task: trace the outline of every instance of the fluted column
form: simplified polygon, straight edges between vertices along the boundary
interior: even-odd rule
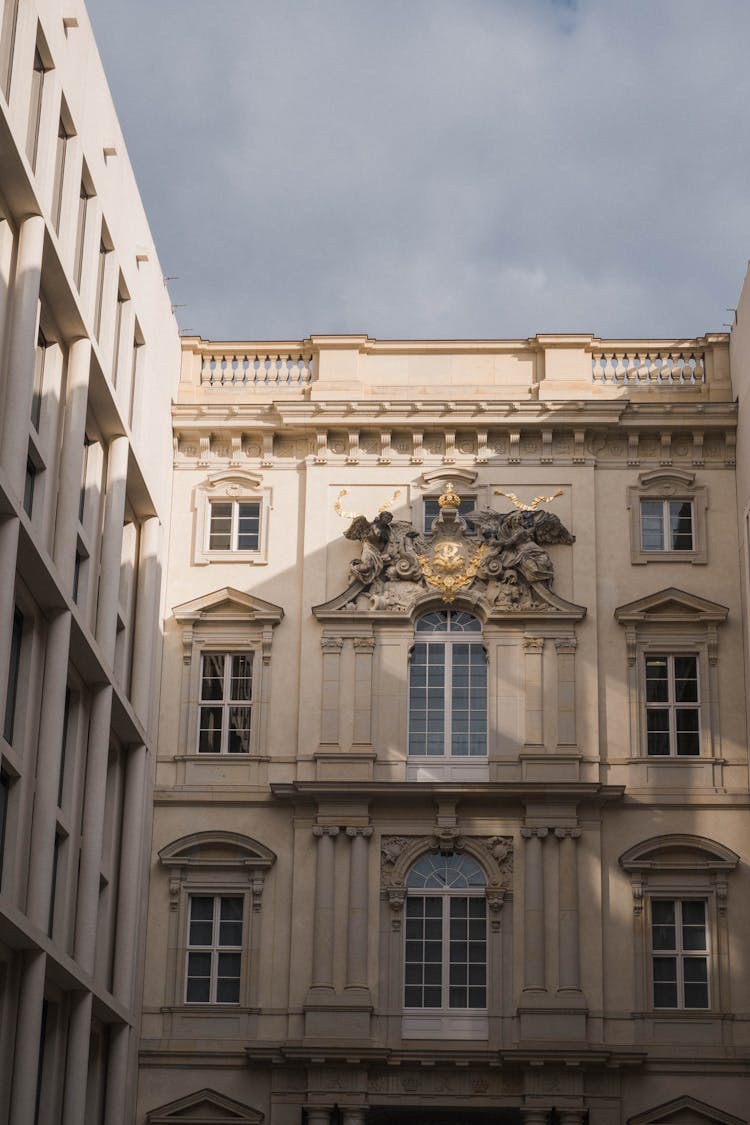
[[[312,988],[333,990],[335,877],[334,872],[335,839],[339,832],[339,827],[314,826],[313,834],[318,839],[313,944]]]
[[[70,345],[68,363],[63,435],[60,457],[60,479],[55,527],[54,548],[54,557],[64,588],[69,591],[72,587],[75,564],[76,543],[79,518],[80,497],[90,366],[91,344],[88,338],[79,338]]]
[[[349,1107],[342,1110],[342,1125],[365,1125],[367,1114],[367,1107]]]
[[[307,1107],[307,1125],[330,1125],[331,1117],[332,1107]]]
[[[348,933],[346,989],[355,989],[366,990],[368,985],[368,906],[369,892],[368,869],[368,841],[373,831],[371,827],[350,826],[346,828],[346,834],[351,840],[349,889]]]
[[[524,990],[546,990],[545,961],[546,934],[545,929],[544,880],[542,841],[548,834],[548,828],[531,828],[523,827],[520,834],[526,841],[524,852],[525,886],[525,897],[524,920],[525,924],[524,943]]]
[[[62,742],[65,737],[64,721],[71,620],[71,614],[67,611],[60,614],[50,622],[47,633],[36,770],[36,784],[31,839],[27,912],[33,923],[45,932],[48,928],[53,880],[57,805],[62,755]]]
[[[45,223],[40,215],[31,215],[20,224],[10,320],[7,362],[5,366],[5,396],[0,445],[0,458],[10,484],[20,501],[23,496],[27,457],[37,334],[37,320]]]
[[[559,990],[580,991],[579,921],[578,900],[577,841],[581,834],[581,829],[559,828],[554,830],[559,842]]]
[[[85,972],[92,973],[94,968],[101,865],[112,698],[112,687],[108,685],[101,688],[93,698],[90,717],[87,750],[86,778],[84,798],[78,898],[75,943],[75,958]]]
[[[108,475],[100,561],[100,573],[97,612],[96,636],[105,658],[110,664],[114,660],[120,580],[123,526],[126,492],[129,442],[126,436],[119,436],[110,440],[108,454]]]

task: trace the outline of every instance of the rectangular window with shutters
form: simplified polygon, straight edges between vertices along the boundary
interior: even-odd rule
[[[252,687],[253,653],[204,653],[201,662],[200,717],[199,725],[198,752],[207,754],[234,753],[248,753],[250,749],[252,706]]]
[[[653,1005],[655,1009],[708,1009],[710,1005],[709,996],[709,959],[706,900],[698,899],[652,899],[651,904],[651,940]]]
[[[213,895],[191,895],[189,901],[185,999],[187,1003],[206,1004],[236,1004],[240,1003],[244,901],[242,896]]]
[[[647,751],[649,756],[698,756],[700,752],[700,707],[698,661],[698,654],[655,654],[647,653],[645,657],[646,716]]]

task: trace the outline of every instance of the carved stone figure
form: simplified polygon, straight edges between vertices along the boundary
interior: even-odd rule
[[[575,538],[555,514],[537,508],[537,504],[559,495],[535,497],[531,504],[524,504],[512,494],[504,493],[516,505],[511,511],[477,510],[463,518],[459,513],[460,498],[449,483],[438,501],[440,512],[428,534],[417,531],[408,521],[395,520],[385,504],[373,519],[342,511],[339,498],[336,509],[339,515],[353,519],[344,536],[361,544],[361,557],[349,563],[350,586],[338,604],[340,609],[394,612],[409,612],[420,597],[429,592],[438,592],[446,605],[452,603],[462,592],[485,606],[487,610],[520,611],[542,608],[555,602],[555,595],[548,594],[555,574],[547,546],[573,543]],[[472,536],[468,524],[479,533]]]

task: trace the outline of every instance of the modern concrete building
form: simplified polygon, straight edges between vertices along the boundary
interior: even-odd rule
[[[169,410],[179,371],[179,340],[163,280],[83,4],[76,0],[4,0],[0,31],[0,677],[3,726],[0,755],[0,1121],[19,1125],[133,1121],[144,929],[145,847],[150,831],[150,799],[162,576],[162,527],[169,508]]]
[[[138,1120],[163,1123],[190,1119],[299,1125],[501,1122],[644,1125],[745,1121],[748,1089],[750,987],[743,938],[748,926],[748,779],[741,567],[735,465],[737,418],[726,334],[690,340],[604,341],[582,336],[541,336],[525,341],[376,341],[359,336],[250,344],[183,339],[182,379],[174,411],[174,475]]]
[[[365,336],[220,343],[179,335],[81,0],[4,0],[0,30],[0,1027],[0,1123],[14,1125],[584,1125],[738,1125],[748,1119],[750,1043],[747,705],[750,465],[750,289],[744,289],[734,332],[686,340],[606,341],[572,334],[511,341],[374,341]]]

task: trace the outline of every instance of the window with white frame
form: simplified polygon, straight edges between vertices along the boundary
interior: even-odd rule
[[[696,756],[700,754],[700,727],[699,662],[697,654],[684,653],[680,654],[646,653],[644,657],[645,674],[646,724],[647,755],[652,756]]]
[[[203,653],[201,659],[198,752],[206,754],[237,753],[249,753],[251,730],[253,653],[213,653]]]
[[[210,513],[208,550],[213,551],[258,551],[260,542],[260,522],[261,506],[259,501],[211,501],[209,505]]]
[[[481,622],[471,614],[456,610],[438,610],[420,617],[416,624],[409,674],[409,726],[408,749],[410,757],[440,758],[445,757],[483,757],[487,755],[487,656],[481,637]]]
[[[445,1012],[459,1010],[484,1011],[487,1006],[487,945],[486,876],[476,861],[465,855],[430,855],[423,856],[413,865],[406,878],[404,977],[404,1008]]]
[[[216,562],[244,562],[258,565],[267,563],[269,516],[271,505],[271,489],[261,486],[262,475],[241,469],[230,469],[217,472],[199,484],[194,493],[194,502],[196,514],[196,536],[194,541],[193,560],[198,566]]]
[[[654,470],[639,475],[639,485],[628,488],[628,506],[630,510],[631,562],[638,564],[664,562],[707,563],[707,533],[706,528],[707,490],[705,486],[696,484],[695,473],[673,468]]]
[[[690,500],[652,499],[641,499],[640,506],[641,547],[644,552],[692,552],[694,543],[693,530],[693,505]]]
[[[222,1004],[236,1004],[240,1003],[244,900],[242,895],[208,895],[194,894],[189,897],[185,999],[187,1003]]]
[[[700,899],[671,899],[653,898],[651,902],[651,945],[652,997],[654,1009],[706,1009],[710,1008],[709,985],[709,956],[706,900]]]

